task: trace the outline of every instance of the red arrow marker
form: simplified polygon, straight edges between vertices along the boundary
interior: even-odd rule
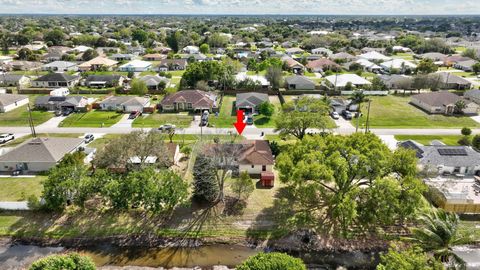
[[[235,126],[235,127],[238,133],[241,135],[245,128],[246,127],[246,123],[243,122],[244,115],[244,111],[242,110],[237,110],[237,122],[232,124]]]

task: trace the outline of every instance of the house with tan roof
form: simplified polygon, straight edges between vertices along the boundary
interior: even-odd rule
[[[465,99],[453,93],[446,91],[437,91],[439,92],[424,93],[412,96],[411,99],[411,103],[416,106],[424,110],[429,113],[434,114],[438,114],[453,115],[456,111],[456,106],[455,104],[459,101],[464,101],[466,106],[462,113],[469,114],[478,114],[479,105],[471,101]]]
[[[114,66],[118,64],[118,62],[104,57],[99,56],[94,58],[79,65],[78,66],[79,70],[84,71],[96,70],[100,68],[105,67],[109,70],[111,70]]]
[[[323,72],[327,70],[332,70],[337,71],[341,70],[341,66],[334,62],[326,58],[320,58],[320,59],[308,62],[306,66],[310,71],[315,72]]]
[[[238,159],[239,172],[247,171],[251,175],[256,176],[260,175],[265,172],[273,172],[274,158],[268,141],[262,140],[254,140],[252,141],[246,141],[242,143],[242,147],[243,146]]]
[[[172,112],[189,111],[196,112],[208,110],[209,111],[218,111],[217,100],[217,95],[213,93],[199,90],[184,90],[166,96],[163,100],[159,103],[161,111],[166,112]]]

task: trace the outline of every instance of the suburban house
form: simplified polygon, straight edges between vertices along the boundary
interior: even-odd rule
[[[269,102],[269,98],[267,94],[254,92],[249,92],[247,93],[240,93],[236,94],[236,100],[235,104],[236,110],[242,110],[246,112],[247,113],[256,113],[258,110],[259,105],[265,102]]]
[[[6,70],[19,71],[31,71],[39,69],[42,65],[42,62],[28,61],[14,60],[16,61],[13,61],[6,63],[4,67]]]
[[[428,53],[425,53],[417,56],[418,58],[423,59],[428,59],[433,61],[434,62],[442,62],[443,65],[443,63],[448,56],[444,54],[436,52],[432,52]]]
[[[165,87],[167,87],[169,85],[170,81],[168,78],[159,76],[160,75],[148,75],[138,78],[138,80],[143,81],[146,85],[149,91],[150,90],[154,91],[157,90],[163,90],[165,89],[160,89],[159,85],[161,82],[165,82]]]
[[[286,64],[289,68],[292,73],[297,74],[302,74],[305,69],[305,66],[300,63],[292,58],[287,56],[286,57],[282,57],[282,59]]]
[[[133,156],[129,158],[127,166],[122,165],[112,166],[108,168],[111,172],[112,171],[119,173],[123,173],[127,171],[127,167],[129,165],[134,167],[138,166],[142,163],[152,165],[157,165],[162,167],[165,166],[170,167],[174,166],[178,164],[182,155],[180,152],[179,145],[174,143],[165,143],[165,153],[158,153],[157,155],[147,156],[143,162],[138,156]]]
[[[36,79],[31,82],[32,87],[47,88],[71,87],[75,86],[78,82],[80,78],[81,77],[77,76],[70,75],[66,73],[50,73]]]
[[[411,97],[411,103],[416,106],[424,110],[429,113],[434,114],[440,114],[451,115],[455,113],[455,104],[459,101],[464,101],[466,106],[462,113],[469,114],[477,114],[479,107],[480,106],[475,103],[467,100],[453,93],[446,91],[437,91],[439,92],[424,93],[415,95]]]
[[[341,66],[334,62],[326,58],[322,58],[320,59],[308,62],[306,66],[310,71],[315,72],[323,72],[327,70],[330,70],[337,71],[341,70]]]
[[[391,74],[393,75],[380,75],[378,76],[383,83],[390,89],[409,89],[412,87],[413,83],[414,82],[412,77],[411,76],[395,74]]]
[[[443,89],[454,89],[461,90],[470,89],[472,85],[472,83],[468,80],[464,78],[457,75],[453,74],[450,72],[440,72],[436,73],[429,75],[432,76],[435,81],[439,82],[438,88]]]
[[[143,112],[143,109],[150,106],[150,99],[145,97],[125,96],[110,96],[99,103],[99,109],[101,110],[116,111],[127,112],[127,113],[136,111]]]
[[[28,104],[29,100],[28,96],[24,95],[10,94],[0,94],[0,113],[4,113],[12,110],[25,105]]]
[[[78,68],[77,64],[73,62],[63,61],[56,61],[49,63],[42,66],[41,70],[46,71],[59,72],[76,71],[79,69]]]
[[[475,90],[471,90],[464,93],[464,97],[469,100],[475,102],[476,104],[480,104],[480,90],[478,89],[473,89]]]
[[[468,146],[450,146],[438,144],[434,145],[423,145],[415,141],[410,140],[399,143],[399,146],[405,148],[414,150],[419,159],[418,163],[420,170],[426,170],[437,173],[439,175],[452,175],[459,174],[466,176],[480,175],[480,153]]]
[[[185,59],[162,59],[160,63],[156,68],[156,71],[164,72],[168,71],[181,70],[185,70],[187,65],[187,60]]]
[[[88,98],[81,96],[40,96],[36,98],[34,105],[36,109],[42,109],[50,111],[57,111],[55,110],[63,111],[68,109],[75,111],[85,111],[88,104]]]
[[[167,95],[159,104],[162,111],[166,112],[171,111],[191,111],[195,112],[208,110],[209,111],[215,111],[218,109],[217,104],[217,97],[214,93],[197,90],[184,90],[171,94]]]
[[[285,78],[285,86],[287,90],[315,90],[315,84],[312,80],[305,76],[295,75],[297,76],[290,76]]]
[[[469,57],[463,56],[459,54],[457,54],[455,55],[447,56],[444,61],[444,65],[447,66],[453,66],[458,63],[461,62],[469,61],[474,60]]]
[[[85,79],[84,84],[85,86],[94,88],[98,88],[113,87],[122,86],[124,82],[125,79],[126,78],[120,75],[90,75]]]
[[[110,70],[115,66],[119,63],[118,62],[104,57],[99,56],[94,58],[79,65],[78,66],[79,70],[84,71],[92,71],[97,70],[103,68]]]
[[[59,61],[63,58],[61,57],[67,53],[61,50],[55,49],[50,49],[49,52],[44,55],[43,54],[43,58],[44,62],[48,62]]]
[[[183,54],[184,53],[189,54],[196,54],[200,53],[199,47],[195,46],[187,46],[182,49]]]
[[[148,61],[160,61],[166,58],[166,55],[158,53],[154,53],[156,54],[147,54],[142,56],[143,60]]]
[[[473,71],[473,65],[474,65],[479,62],[475,61],[477,60],[470,59],[472,60],[460,61],[458,62],[453,65],[455,69],[456,68],[465,71],[469,72]]]
[[[50,138],[34,138],[23,143],[17,147],[1,156],[0,157],[0,171],[5,172],[21,171],[24,173],[35,173],[47,171],[56,165],[67,154],[78,151],[84,144],[83,138],[48,137]]]
[[[387,61],[380,64],[380,66],[384,69],[388,71],[397,70],[401,72],[401,73],[405,73],[408,70],[412,71],[416,69],[417,65],[409,61],[402,59],[394,59]]]
[[[2,73],[4,74],[0,74],[0,86],[25,86],[29,85],[31,81],[29,77],[26,76],[21,74],[7,73]]]
[[[135,56],[131,54],[126,54],[116,53],[110,56],[111,59],[119,62],[122,61],[130,61],[134,59],[135,57]]]
[[[333,54],[333,53],[330,49],[322,47],[320,48],[316,48],[311,50],[311,53],[317,55],[322,55],[326,57],[327,57]]]
[[[449,212],[454,212],[458,214],[480,214],[480,198],[479,194],[480,188],[480,182],[479,178],[469,177],[470,178],[458,179],[445,178],[437,179],[429,179],[424,181],[430,188],[436,190],[441,196],[436,196],[435,204]]]
[[[350,70],[350,66],[354,63],[358,64],[362,66],[363,70],[371,72],[378,73],[383,69],[382,67],[366,59],[365,59],[362,58],[355,61],[348,63],[347,63],[343,66]]]
[[[334,61],[343,61],[348,62],[353,61],[357,58],[356,57],[348,53],[344,52],[338,52],[340,53],[333,54],[329,56],[329,60],[330,59]]]
[[[238,162],[238,167],[239,172],[248,172],[251,176],[260,178],[261,185],[265,187],[273,187],[274,183],[274,179],[273,168],[275,161],[268,141],[262,140],[255,140],[251,141],[246,141],[242,143],[242,149],[239,155]]]
[[[358,56],[361,58],[376,62],[383,62],[391,60],[391,58],[384,55],[383,54],[376,51],[369,51],[371,52],[364,53]]]
[[[361,88],[367,85],[371,85],[371,82],[355,74],[342,74],[338,75],[333,75],[325,77],[324,84],[326,86],[330,88],[340,89],[344,89],[348,83],[351,83],[353,87]]]
[[[152,66],[152,63],[150,62],[139,60],[133,60],[129,62],[125,64],[124,64],[119,67],[119,71],[126,72],[142,72],[146,71],[151,70]]]
[[[287,55],[302,54],[304,53],[304,50],[300,48],[296,47],[297,48],[289,48],[285,49],[285,52]]]

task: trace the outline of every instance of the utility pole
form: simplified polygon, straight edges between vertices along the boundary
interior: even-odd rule
[[[371,101],[369,98],[368,103],[368,108],[367,117],[366,124],[365,133],[369,132],[369,121],[370,111]]]
[[[32,117],[31,111],[30,104],[27,104],[27,108],[29,113],[29,125],[31,129],[32,136],[35,138],[36,137],[36,133],[34,123]]]

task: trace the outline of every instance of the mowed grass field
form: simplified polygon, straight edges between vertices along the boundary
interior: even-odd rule
[[[429,145],[431,141],[435,140],[442,141],[444,144],[454,146],[459,145],[458,142],[462,137],[461,135],[408,135],[394,135],[395,139],[399,141],[414,140],[424,145]]]
[[[115,112],[109,111],[98,111],[94,110],[96,111],[92,111],[84,113],[73,113],[60,123],[59,127],[102,127],[103,122],[103,127],[109,127],[117,123],[121,118],[123,114]]]
[[[28,118],[29,120],[29,113],[26,104],[13,110],[5,113],[0,113],[0,126],[8,127],[25,126],[29,125]],[[40,95],[29,95],[29,101],[32,111],[31,110],[32,119],[35,125],[39,125],[45,122],[54,116],[53,112],[34,110],[34,106],[35,99]]]
[[[140,128],[157,128],[163,124],[172,124],[177,127],[184,128],[189,127],[193,119],[193,116],[186,114],[181,114],[159,113],[154,113],[150,114],[145,114],[141,116],[136,118],[133,122],[133,127]]]
[[[476,128],[480,127],[480,123],[475,122],[474,120],[467,116],[449,116],[429,114],[418,108],[410,104],[410,97],[392,96],[376,97],[371,97],[370,124],[370,128],[426,128],[460,128],[465,127]],[[360,120],[361,125],[365,126],[367,115],[367,110],[368,104],[364,103],[362,106],[362,112],[363,114]]]
[[[42,182],[46,177],[44,176],[37,176],[35,177],[14,177],[0,178],[0,201],[21,201],[26,200],[33,195],[37,197],[41,195],[43,189]]]

